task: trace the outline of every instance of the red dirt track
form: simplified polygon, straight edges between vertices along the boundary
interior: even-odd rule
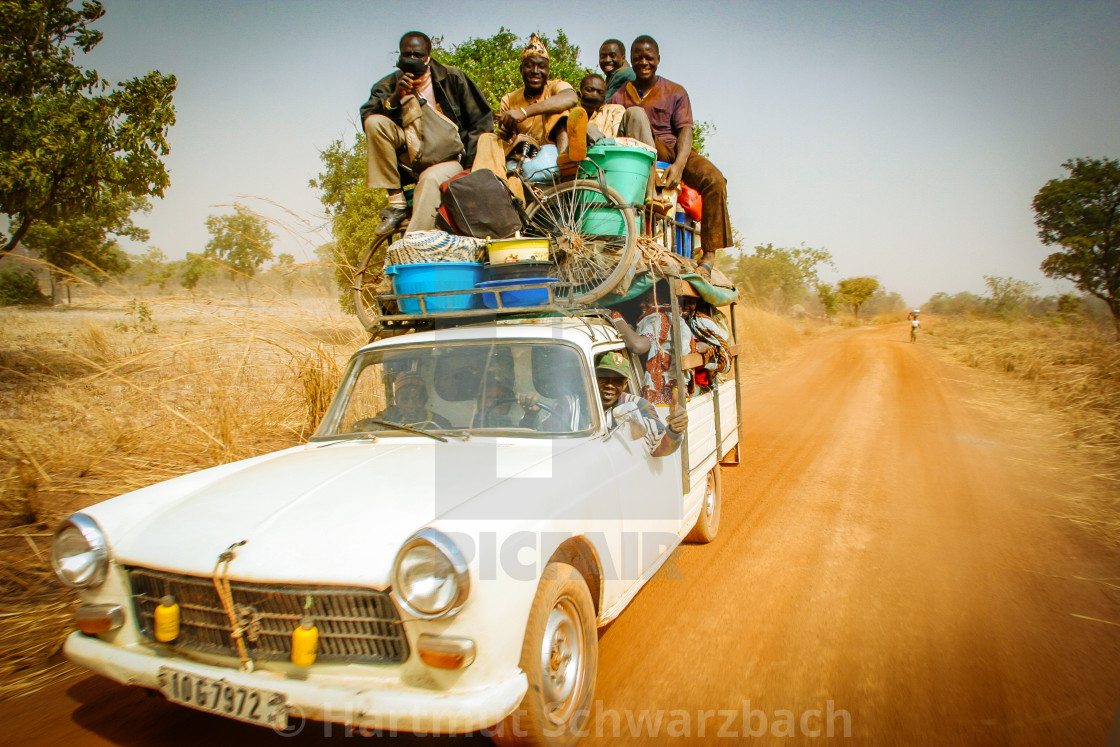
[[[976,373],[944,364],[899,326],[822,336],[768,378],[745,387],[743,465],[724,469],[721,535],[709,546],[685,546],[666,569],[601,636],[598,684],[586,745],[741,742],[887,744],[1104,744],[1120,698],[1120,557],[1060,514],[1070,511],[1064,500],[1085,478],[1059,456],[1042,418],[992,408]],[[295,738],[199,713],[89,674],[62,682],[32,695],[0,704],[4,745],[300,744],[349,738],[344,727],[310,723]],[[444,739],[438,743],[489,744],[474,734]],[[408,735],[392,741],[424,745],[433,739]]]

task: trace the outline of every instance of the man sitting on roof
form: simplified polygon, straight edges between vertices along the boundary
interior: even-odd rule
[[[670,162],[664,178],[665,186],[671,189],[682,181],[700,192],[703,201],[701,231],[702,256],[698,272],[709,278],[717,250],[732,246],[732,231],[726,205],[726,181],[719,169],[692,149],[693,121],[688,93],[682,86],[657,75],[660,60],[658,43],[651,37],[644,35],[636,38],[631,46],[631,62],[636,78],[615,93],[609,102],[629,107],[642,107],[648,115],[656,142],[658,160]]]
[[[581,80],[579,92],[580,102],[588,117],[587,138],[593,143],[605,137],[631,137],[644,143],[652,148],[656,148],[654,138],[648,117],[641,107],[624,107],[618,104],[605,104],[606,83],[603,77],[595,72],[587,75]]]
[[[550,79],[549,53],[537,35],[533,34],[522,53],[520,70],[524,86],[504,95],[500,102],[496,134],[489,133],[480,135],[474,169],[487,168],[504,178],[506,173],[506,157],[518,142],[527,139],[536,145],[555,144],[560,152],[567,151],[567,134],[565,129],[568,111],[578,104],[578,98],[572,86],[564,80]]]
[[[606,78],[606,99],[610,99],[614,94],[627,83],[635,79],[634,69],[627,63],[625,46],[619,39],[610,39],[602,43],[599,52],[599,66]]]

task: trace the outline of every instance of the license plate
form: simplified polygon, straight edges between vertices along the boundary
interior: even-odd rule
[[[279,730],[287,728],[288,711],[285,696],[281,693],[240,686],[221,679],[214,679],[162,666],[158,673],[160,690],[169,701],[199,710]]]

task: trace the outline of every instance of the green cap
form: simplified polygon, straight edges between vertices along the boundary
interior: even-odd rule
[[[625,378],[629,377],[630,368],[625,356],[621,351],[611,351],[600,356],[596,364],[596,376],[601,375],[601,373],[606,373]]]

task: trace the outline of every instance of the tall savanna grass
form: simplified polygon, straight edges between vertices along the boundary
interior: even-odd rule
[[[0,698],[33,690],[68,667],[55,653],[70,626],[74,598],[55,581],[49,567],[50,535],[60,519],[72,511],[161,480],[300,443],[309,436],[329,402],[348,356],[367,339],[356,320],[339,315],[333,298],[264,300],[176,297],[136,300],[102,295],[69,307],[54,309],[0,309],[0,600]]]

